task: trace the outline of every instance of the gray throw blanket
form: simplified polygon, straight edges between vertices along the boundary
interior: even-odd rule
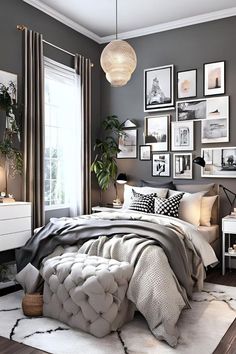
[[[175,232],[161,225],[158,225],[150,222],[133,220],[125,220],[125,222],[120,220],[114,220],[111,222],[106,220],[80,219],[70,219],[65,223],[59,219],[58,222],[51,222],[43,228],[28,241],[25,246],[16,251],[16,258],[18,271],[22,270],[28,263],[39,269],[41,261],[47,256],[53,252],[57,246],[73,245],[77,244],[79,240],[86,240],[104,235],[111,237],[115,235],[135,234],[137,236],[153,240],[155,245],[159,246],[163,249],[174,272],[179,282],[185,289],[190,297],[193,289],[193,282],[191,278],[191,274],[189,268],[188,259],[183,241],[177,236]]]

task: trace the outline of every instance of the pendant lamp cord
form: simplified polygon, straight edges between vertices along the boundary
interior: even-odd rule
[[[117,35],[118,31],[118,7],[117,0],[116,1],[116,41],[118,38],[118,33]]]

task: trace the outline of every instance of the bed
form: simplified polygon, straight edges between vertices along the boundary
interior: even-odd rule
[[[164,340],[173,347],[177,345],[179,336],[177,322],[182,310],[189,307],[189,299],[193,292],[202,288],[205,275],[205,267],[216,265],[218,261],[212,245],[216,248],[219,238],[219,226],[215,224],[218,213],[218,199],[213,188],[208,185],[202,185],[199,192],[193,188],[192,193],[183,193],[179,185],[174,192],[167,188],[157,187],[154,194],[155,187],[144,186],[140,187],[126,186],[124,209],[116,212],[105,212],[73,218],[52,219],[48,224],[36,233],[16,255],[19,272],[17,278],[27,292],[34,292],[42,282],[43,269],[45,262],[68,252],[75,252],[127,262],[133,266],[134,271],[128,286],[127,297],[130,303],[130,310],[126,310],[129,318],[134,306],[146,319],[150,329],[156,338]],[[216,198],[205,201],[212,204],[211,214],[203,223],[211,225],[193,225],[187,221],[173,216],[150,212],[150,201],[159,207],[159,211],[164,206],[172,213],[178,211],[176,206],[185,195],[184,204],[178,210],[184,215],[184,209],[189,202],[201,203],[202,195]],[[190,186],[185,186],[186,192],[190,192]],[[141,209],[136,210],[140,204],[142,199]],[[190,218],[192,213],[184,216]],[[130,200],[130,193],[134,194]],[[132,204],[128,205],[128,199]],[[171,200],[171,206],[167,205]]]

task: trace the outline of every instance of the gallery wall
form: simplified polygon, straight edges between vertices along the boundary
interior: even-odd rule
[[[100,68],[99,59],[100,47],[97,43],[82,35],[42,12],[22,1],[16,0],[1,0],[0,21],[0,46],[1,50],[0,61],[0,70],[11,72],[18,75],[18,103],[22,104],[23,67],[22,57],[23,59],[22,33],[16,29],[17,24],[25,24],[29,29],[37,31],[43,34],[44,39],[73,53],[79,53],[90,58],[94,64],[92,76],[92,139],[93,143],[99,133],[100,123]],[[73,67],[73,57],[72,57],[44,44],[44,52],[46,56],[63,64]],[[19,177],[10,181],[9,192],[13,193],[17,200],[21,200],[22,196],[22,187],[21,178]],[[94,203],[96,203],[97,193],[97,186],[93,179],[93,195]],[[4,179],[0,170],[0,190],[4,190]],[[22,125],[21,118],[19,124]],[[21,132],[23,137],[24,131]]]
[[[236,17],[233,17],[225,19],[196,25],[168,31],[151,35],[129,39],[128,42],[132,45],[136,52],[138,62],[137,67],[129,83],[125,86],[121,88],[112,88],[103,75],[101,83],[101,105],[102,119],[108,115],[115,114],[119,117],[120,121],[131,119],[137,123],[138,129],[138,145],[143,144],[144,121],[144,117],[150,115],[154,116],[159,115],[171,114],[171,120],[175,121],[175,110],[145,113],[143,107],[143,75],[144,69],[166,65],[174,64],[175,68],[175,72],[193,69],[197,69],[197,98],[203,98],[203,63],[226,60],[226,90],[225,94],[230,96],[230,143],[207,144],[201,145],[201,122],[195,122],[194,134],[195,140],[195,145],[193,153],[193,158],[200,155],[202,147],[232,146],[236,146],[236,52],[233,44],[235,40]],[[129,183],[138,183],[139,179],[152,180],[160,183],[172,180],[172,177],[151,177],[151,161],[141,161],[138,159],[118,159],[119,172],[126,172],[129,179]],[[176,180],[176,183],[220,183],[236,192],[236,179],[214,178],[201,178],[201,168],[195,165],[193,167],[193,180]],[[112,202],[115,192],[112,187],[108,192],[103,193],[103,202]],[[223,213],[227,213],[229,209],[223,197]],[[121,198],[123,190],[122,186],[119,190]],[[177,89],[175,91],[175,99],[177,96]],[[175,89],[176,89],[176,74],[175,76]]]

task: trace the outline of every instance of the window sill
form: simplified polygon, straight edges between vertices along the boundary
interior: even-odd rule
[[[68,209],[71,207],[67,204],[63,205],[57,205],[45,206],[45,211],[49,211],[63,209]]]

